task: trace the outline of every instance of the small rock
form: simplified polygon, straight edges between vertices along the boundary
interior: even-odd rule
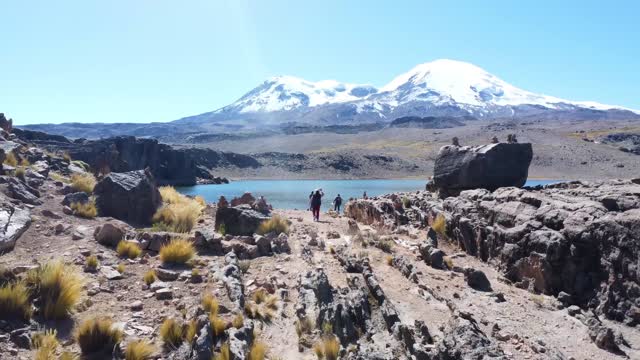
[[[157,278],[163,281],[174,281],[178,279],[180,275],[180,272],[163,268],[162,267],[158,267],[155,271]]]
[[[133,311],[141,311],[143,308],[143,304],[142,302],[138,300],[139,301],[134,301],[134,302],[130,304],[130,309]]]
[[[163,288],[156,291],[155,290],[155,295],[156,299],[161,300],[163,300],[172,299],[173,295],[173,293],[171,289],[167,288]]]

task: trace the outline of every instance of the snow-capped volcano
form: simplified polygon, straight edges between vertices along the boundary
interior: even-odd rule
[[[639,112],[617,106],[606,105],[594,102],[572,101],[522,90],[475,65],[460,61],[441,59],[419,65],[407,72],[398,76],[379,89],[369,85],[352,84],[329,80],[314,82],[290,76],[280,76],[269,79],[231,104],[215,111],[181,119],[182,122],[194,121],[199,123],[209,121],[259,126],[291,122],[300,122],[317,125],[389,121],[402,116],[469,116],[482,118],[531,117],[543,119],[564,118],[580,119],[631,118],[638,117]]]
[[[313,82],[290,76],[278,76],[270,79],[254,89],[232,104],[220,110],[221,112],[236,111],[240,113],[286,111],[302,107],[312,107],[332,103],[341,103],[359,100],[365,98],[369,95],[378,92],[374,86],[343,83],[332,80]]]

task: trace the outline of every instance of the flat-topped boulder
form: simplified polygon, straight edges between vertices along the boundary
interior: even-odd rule
[[[262,222],[270,219],[270,217],[253,209],[248,205],[244,204],[239,206],[218,208],[216,214],[216,230],[221,232],[223,228],[226,234],[237,235],[253,235],[256,231]]]
[[[441,191],[443,195],[456,194],[463,190],[482,188],[492,191],[502,187],[516,186],[521,188],[525,183],[528,176],[528,170],[533,154],[531,143],[497,143],[479,146],[462,146],[448,145],[441,148],[435,161],[433,181],[436,188]]]
[[[95,186],[94,193],[96,197],[96,205],[101,216],[110,216],[118,219],[136,224],[149,224],[155,212],[162,202],[161,196],[156,186],[152,175],[147,170],[140,170],[121,173],[111,173],[105,177]]]

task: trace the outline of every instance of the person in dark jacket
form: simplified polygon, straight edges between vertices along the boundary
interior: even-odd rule
[[[334,206],[334,211],[335,211],[339,213],[340,212],[340,208],[342,203],[342,199],[339,193],[336,198],[335,198],[333,202]]]
[[[319,221],[321,202],[322,197],[324,194],[321,189],[316,189],[312,194],[310,197],[310,207],[313,214],[313,217],[314,221]]]

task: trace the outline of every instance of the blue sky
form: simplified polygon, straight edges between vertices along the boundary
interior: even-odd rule
[[[2,27],[0,34],[0,109],[19,124],[53,122],[138,122],[167,121],[216,109],[232,102],[270,76],[285,74],[313,80],[332,79],[380,86],[418,64],[440,58],[448,58],[471,62],[523,89],[575,100],[590,100],[640,109],[640,26],[637,21],[640,10],[640,2],[626,1],[437,1],[275,0],[265,1],[231,0],[225,1],[113,0],[107,1],[59,0],[55,1],[5,1],[0,4]]]

